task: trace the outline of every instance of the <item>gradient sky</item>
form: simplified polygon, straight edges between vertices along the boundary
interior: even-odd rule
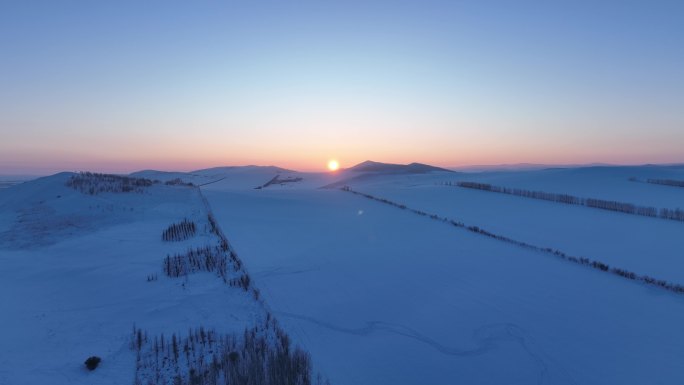
[[[0,173],[41,173],[69,170],[129,171],[146,168],[188,170],[220,165],[269,164],[304,170],[323,169],[328,159],[337,157],[343,167],[368,159],[403,163],[417,161],[444,166],[530,162],[555,164],[602,162],[627,164],[684,162],[684,1],[400,1],[130,1],[19,1],[0,2]]]

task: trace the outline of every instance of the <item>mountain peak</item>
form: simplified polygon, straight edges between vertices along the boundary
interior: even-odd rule
[[[347,170],[357,172],[395,173],[425,173],[434,171],[451,172],[453,171],[429,165],[415,162],[406,165],[402,164],[385,163],[367,160],[354,166],[347,169]]]

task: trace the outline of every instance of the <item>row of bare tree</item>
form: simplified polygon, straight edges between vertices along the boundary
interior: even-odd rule
[[[570,195],[528,190],[515,188],[502,187],[484,183],[472,182],[446,182],[445,185],[486,191],[506,194],[567,204],[578,205],[606,210],[636,215],[660,218],[679,221],[684,221],[684,210],[678,208],[674,209],[663,208],[659,209],[654,207],[640,206],[629,203],[590,198],[583,198]]]

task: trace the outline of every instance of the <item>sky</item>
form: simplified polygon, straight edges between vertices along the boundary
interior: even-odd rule
[[[323,170],[329,159],[337,159],[344,168],[367,159],[398,163],[421,162],[448,167],[470,165],[517,163],[571,164],[600,162],[617,164],[684,163],[684,1],[430,1],[353,1],[52,1],[0,1],[0,174],[32,174],[82,170],[125,172],[143,169],[188,170],[227,165],[273,165],[302,170]]]

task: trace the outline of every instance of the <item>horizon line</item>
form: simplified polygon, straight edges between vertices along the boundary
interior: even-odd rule
[[[444,166],[420,162],[396,163],[367,160],[345,168],[340,168],[340,170],[347,170],[367,161],[385,164],[390,164],[407,165],[413,163],[419,163],[446,169],[451,170],[494,171],[498,168],[508,168],[508,171],[529,171],[530,168],[540,169],[549,168],[579,168],[602,167],[636,167],[657,166],[661,167],[684,166],[684,161],[678,162],[674,162],[654,163],[650,162],[644,163],[614,163],[598,162],[576,163],[535,163],[531,162],[511,163],[481,164],[469,164]],[[282,167],[274,164],[265,165],[255,164],[236,164],[231,165],[226,165],[212,166],[196,169],[175,169],[147,168],[133,169],[130,171],[114,170],[104,171],[101,166],[90,169],[65,169],[58,171],[35,172],[31,171],[25,172],[12,172],[8,173],[0,172],[0,176],[9,177],[13,176],[20,177],[40,177],[53,175],[65,172],[95,172],[126,175],[138,172],[151,171],[174,173],[189,173],[220,168],[238,168],[255,167],[266,168],[270,167],[277,168],[293,172],[312,173],[325,173],[330,172],[323,168],[309,169],[311,168],[295,169],[286,167]]]

